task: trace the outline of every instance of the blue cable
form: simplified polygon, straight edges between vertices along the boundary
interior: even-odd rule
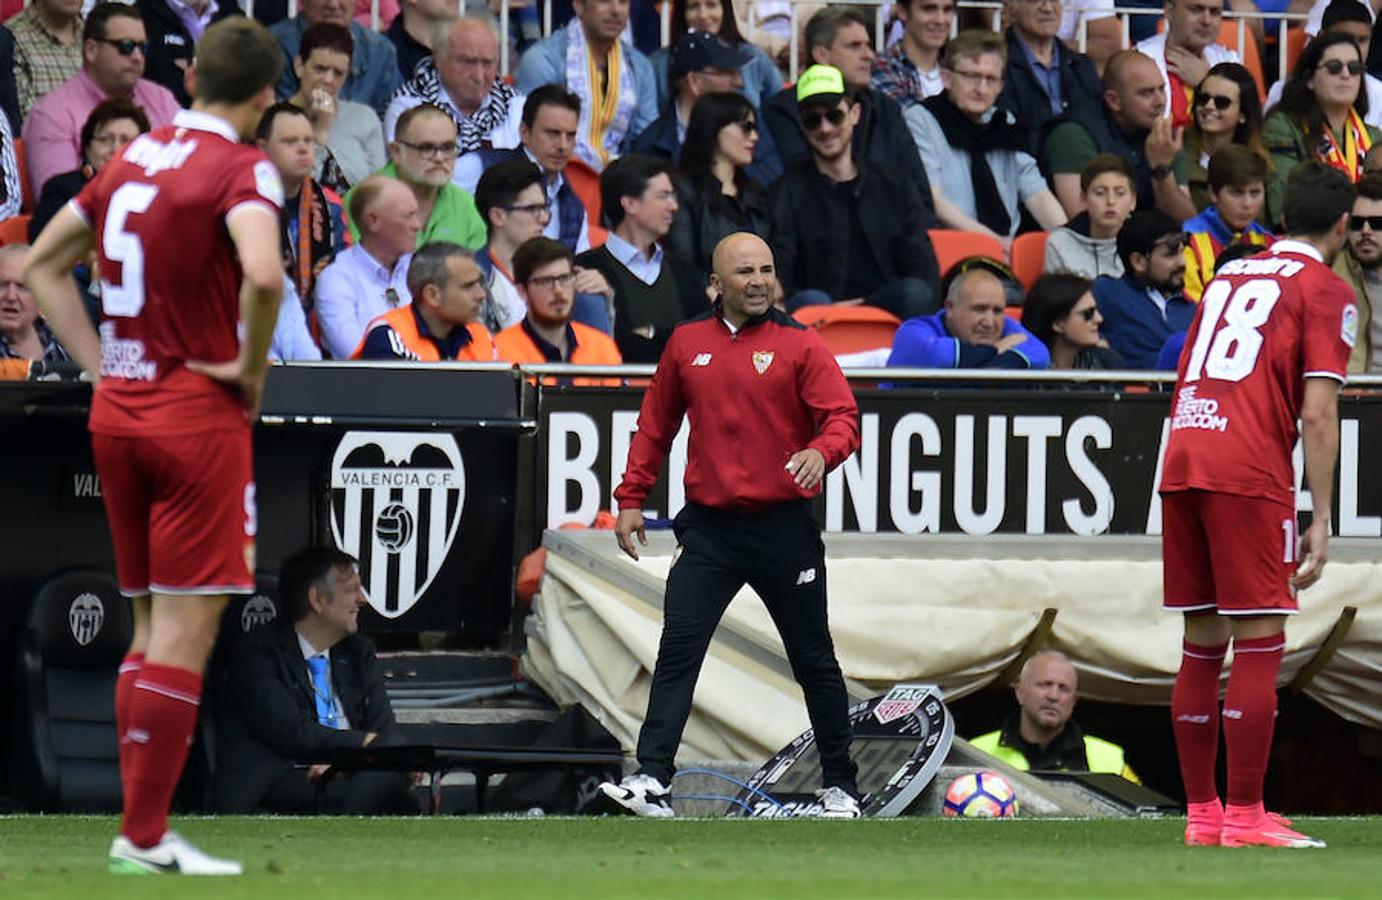
[[[673,775],[673,780],[683,775],[699,774],[720,779],[762,798],[778,809],[783,808],[783,804],[766,792],[726,774],[718,771],[700,767],[693,767],[680,770]],[[726,798],[733,802],[738,802],[750,809],[745,801],[739,801],[735,798]],[[718,798],[699,798],[695,799],[720,799]]]
[[[740,806],[745,812],[752,813],[754,808],[747,802],[736,797],[724,796],[720,795],[682,794],[674,797],[673,800],[686,800],[717,801]]]

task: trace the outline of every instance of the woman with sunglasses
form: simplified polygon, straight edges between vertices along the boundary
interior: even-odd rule
[[[673,37],[669,45],[650,55],[650,61],[654,68],[658,108],[665,111],[672,99],[669,81],[670,49],[678,37],[689,31],[703,31],[717,34],[734,47],[748,53],[751,60],[741,68],[743,84],[739,91],[759,110],[772,95],[781,90],[784,83],[781,73],[765,51],[742,37],[731,0],[672,0],[670,33]]]
[[[1207,170],[1209,159],[1218,148],[1232,144],[1244,146],[1263,157],[1268,158],[1262,139],[1263,113],[1255,82],[1250,72],[1241,64],[1229,62],[1215,65],[1196,87],[1193,99],[1193,121],[1185,132],[1184,151],[1188,163],[1189,187],[1196,210],[1203,211],[1210,203]]]
[[[1343,173],[1355,183],[1363,175],[1363,162],[1368,149],[1378,140],[1379,131],[1363,121],[1367,113],[1367,94],[1362,90],[1363,60],[1358,46],[1350,35],[1329,31],[1318,36],[1304,49],[1283,89],[1281,102],[1268,114],[1264,127],[1264,140],[1274,167],[1268,186],[1266,218],[1271,226],[1280,225],[1285,180],[1290,171],[1301,162],[1319,160]]]
[[[708,93],[698,100],[692,110],[679,162],[673,178],[678,207],[664,246],[668,252],[695,266],[702,274],[711,272],[713,251],[722,238],[734,232],[747,231],[768,239],[770,222],[765,189],[745,172],[752,161],[758,138],[758,116],[751,102],[738,93]]]
[[[1022,325],[1048,347],[1051,357],[1050,368],[1054,370],[1089,370],[1125,368],[1123,358],[1101,337],[1100,328],[1103,320],[1094,297],[1090,290],[1091,282],[1079,276],[1068,274],[1044,274],[1034,283],[1023,307]]]

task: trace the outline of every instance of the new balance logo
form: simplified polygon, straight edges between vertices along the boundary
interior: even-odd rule
[[[698,367],[708,366],[712,359],[712,353],[700,353],[692,361],[691,366]]]
[[[799,586],[813,583],[816,579],[816,570],[814,567],[800,571],[795,585]]]
[[[1210,716],[1206,715],[1199,715],[1183,714],[1177,717],[1176,721],[1181,722],[1200,725],[1207,724],[1210,720]]]

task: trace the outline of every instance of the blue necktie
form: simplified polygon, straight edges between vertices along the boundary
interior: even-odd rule
[[[312,678],[312,683],[319,723],[330,728],[336,728],[336,718],[335,705],[332,698],[331,689],[328,672],[328,660],[322,656],[314,656],[307,659]]]

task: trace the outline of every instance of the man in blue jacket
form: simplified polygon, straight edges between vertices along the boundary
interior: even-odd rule
[[[957,276],[949,287],[943,309],[935,314],[911,319],[903,323],[896,334],[887,366],[917,368],[987,368],[1046,369],[1050,362],[1049,351],[1042,342],[1015,320],[1005,315],[1005,294],[1001,280],[985,269],[972,269]]]
[[[1163,346],[1172,335],[1187,330],[1194,313],[1194,305],[1183,297],[1185,262],[1183,251],[1184,239],[1181,223],[1157,210],[1136,211],[1124,225],[1117,238],[1117,252],[1125,268],[1123,277],[1099,276],[1091,288],[1104,321],[1101,330],[1110,347],[1122,355],[1128,367],[1135,369],[1155,369]]]

